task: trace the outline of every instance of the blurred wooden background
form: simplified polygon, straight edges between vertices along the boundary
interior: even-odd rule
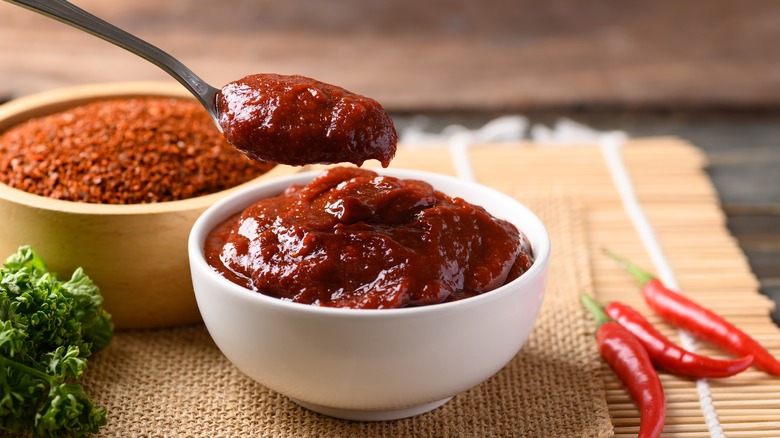
[[[300,73],[377,98],[402,125],[412,114],[430,115],[433,129],[453,122],[476,126],[497,115],[521,113],[540,123],[548,123],[565,116],[600,129],[623,129],[634,135],[679,135],[704,148],[711,160],[710,172],[729,218],[729,225],[747,253],[766,293],[780,301],[780,2],[769,0],[618,1],[532,0],[373,0],[289,1],[253,0],[195,1],[191,0],[74,0],[76,4],[165,49],[215,86],[255,72]],[[83,83],[123,80],[172,80],[157,68],[112,45],[11,4],[0,2],[0,101],[52,88]]]
[[[653,1],[495,0],[476,1],[458,0],[334,0],[322,2],[307,0],[231,0],[209,1],[177,0],[74,0],[76,4],[170,52],[215,86],[257,72],[297,73],[314,77],[375,97],[392,111],[475,109],[512,110],[530,108],[608,107],[651,108],[769,107],[780,103],[780,3],[770,0]],[[104,42],[9,4],[0,4],[0,95],[11,97],[65,84],[113,80],[168,79],[163,72]]]

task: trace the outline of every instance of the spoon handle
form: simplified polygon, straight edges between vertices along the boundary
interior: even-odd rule
[[[164,51],[135,36],[124,31],[64,0],[5,0],[6,2],[20,6],[62,22],[87,32],[125,49],[155,64],[176,79],[194,95],[207,110],[213,119],[217,120],[215,100],[218,89],[212,87],[179,61]]]

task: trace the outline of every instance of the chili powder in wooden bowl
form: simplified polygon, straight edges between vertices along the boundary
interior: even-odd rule
[[[192,99],[161,96],[128,96],[101,100],[81,105],[53,114],[34,118],[10,128],[0,134],[0,182],[31,193],[68,201],[113,204],[132,204],[173,201],[211,194],[242,184],[270,170],[275,165],[252,160],[228,144],[201,105]]]
[[[301,169],[252,161],[229,145],[200,105],[179,84],[132,82],[87,85],[53,90],[21,98],[0,106],[0,208],[4,229],[0,236],[0,259],[15,252],[19,245],[30,245],[49,262],[50,269],[66,277],[80,265],[101,289],[107,308],[118,328],[144,328],[174,326],[201,321],[192,290],[187,254],[187,238],[192,225],[203,210],[229,193],[256,182],[296,172]]]

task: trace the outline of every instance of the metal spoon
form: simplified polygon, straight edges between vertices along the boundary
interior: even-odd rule
[[[397,135],[391,118],[377,102],[328,84],[300,76],[273,75],[275,79],[266,81],[267,75],[252,75],[219,89],[209,85],[179,61],[160,49],[96,17],[65,0],[4,0],[10,3],[29,9],[87,32],[125,49],[155,64],[176,79],[195,96],[211,117],[228,142],[251,158],[268,162],[294,165],[348,162],[359,164],[368,159],[377,159],[386,167],[396,152]],[[310,120],[312,113],[317,122],[302,123],[301,129],[287,129],[285,120]],[[264,108],[273,103],[275,110],[273,120],[266,121]],[[303,87],[314,100],[302,102],[297,96]],[[329,96],[325,107],[315,101],[322,95]],[[238,83],[241,92],[230,92],[230,86]],[[220,123],[219,107],[224,109],[222,116],[225,124]],[[306,102],[311,102],[319,108],[314,112]],[[242,88],[248,84],[249,92]]]
[[[192,93],[208,112],[218,127],[222,130],[218,118],[216,103],[216,95],[220,90],[211,86],[179,61],[167,53],[143,40],[116,27],[72,4],[64,0],[4,0],[7,2],[23,7],[67,24],[96,36],[125,49],[155,64],[173,77]]]

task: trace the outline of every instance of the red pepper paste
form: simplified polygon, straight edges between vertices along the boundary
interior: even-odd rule
[[[110,204],[136,204],[180,200],[217,192],[251,180],[270,170],[275,165],[251,160],[228,144],[204,109],[194,100],[163,97],[109,99],[86,104],[55,114],[33,119],[15,126],[0,134],[0,183],[35,194],[68,201]]]
[[[257,74],[225,85],[217,96],[219,123],[228,141],[250,157],[265,161],[294,165],[349,162],[358,165],[369,159],[378,159],[386,168],[396,153],[397,136],[392,119],[375,100],[348,91],[342,88],[298,75]]]
[[[280,196],[261,200],[218,226],[208,236],[205,245],[206,258],[211,267],[229,280],[254,291],[286,300],[319,306],[357,308],[394,308],[429,305],[471,297],[494,289],[518,277],[529,269],[534,260],[527,237],[510,223],[492,216],[482,208],[434,190],[430,184],[415,180],[404,180],[357,168],[338,167],[322,172],[307,186],[292,185]]]

